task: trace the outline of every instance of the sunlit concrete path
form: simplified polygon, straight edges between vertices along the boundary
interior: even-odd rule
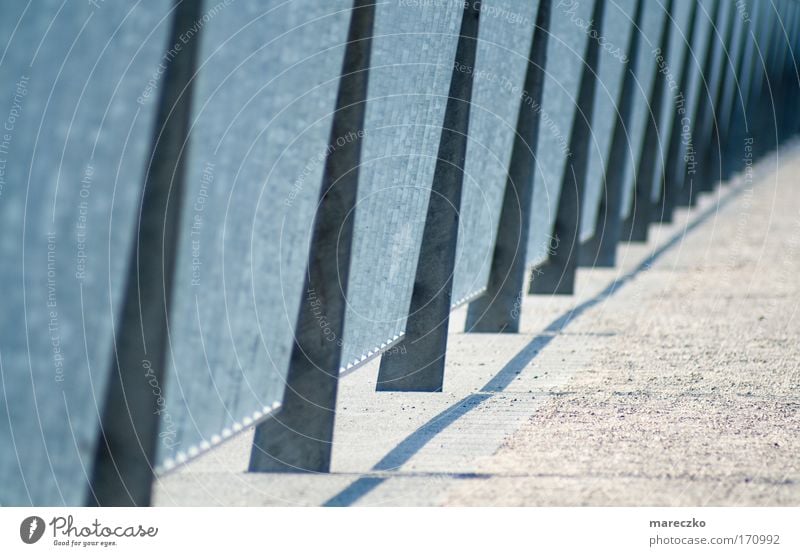
[[[795,143],[761,161],[751,169],[705,197],[691,210],[679,209],[672,224],[652,226],[649,244],[622,244],[616,269],[580,269],[576,296],[526,298],[520,335],[463,334],[464,310],[458,310],[452,323],[444,393],[376,393],[377,360],[341,380],[332,474],[246,474],[252,430],[158,481],[155,503],[164,505],[800,505],[800,278],[800,148]]]

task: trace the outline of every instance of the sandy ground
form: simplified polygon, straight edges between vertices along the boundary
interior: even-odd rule
[[[155,504],[161,505],[800,505],[800,278],[800,147],[794,144],[758,162],[750,179],[743,174],[702,199],[695,209],[678,211],[673,225],[653,225],[648,244],[621,244],[617,269],[580,269],[576,296],[526,298],[520,335],[462,334],[465,310],[454,312],[443,394],[375,393],[376,361],[342,379],[332,474],[246,474],[252,430],[158,481]]]

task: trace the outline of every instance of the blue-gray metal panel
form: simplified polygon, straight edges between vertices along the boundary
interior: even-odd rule
[[[528,262],[533,266],[546,261],[556,216],[562,183],[569,161],[569,139],[577,109],[576,105],[581,76],[585,66],[583,58],[590,28],[589,24],[594,2],[586,0],[570,0],[562,2],[554,2],[551,15],[550,38],[540,118],[540,128],[537,149],[537,171],[534,183],[533,201],[528,250]]]
[[[460,2],[428,3],[409,3],[402,0],[392,0],[376,5],[375,24],[358,194],[342,359],[343,369],[351,368],[400,336],[404,330],[409,307],[451,76],[453,69],[463,6]]]
[[[653,197],[654,203],[659,199],[662,182],[662,175],[669,148],[670,134],[674,121],[677,116],[680,91],[681,64],[690,39],[691,31],[688,27],[690,23],[693,4],[697,0],[674,0],[673,12],[669,30],[671,38],[668,52],[662,53],[664,60],[659,69],[665,74],[664,85],[666,93],[661,108],[659,120],[659,153],[656,163]],[[664,0],[658,0],[663,7],[667,4]]]
[[[742,110],[746,110],[749,99],[750,88],[757,57],[756,40],[760,26],[763,24],[764,16],[763,10],[757,9],[757,4],[754,2],[747,2],[749,16],[748,20],[744,25],[742,37],[746,44],[741,61],[742,66],[738,86],[733,102],[733,106],[734,112],[738,110],[740,116]]]
[[[460,215],[456,265],[452,299],[458,304],[474,296],[486,288],[492,257],[520,104],[528,94],[523,88],[539,2],[533,1],[521,3],[516,0],[486,0],[482,2],[469,128],[469,137]]]
[[[699,126],[697,138],[701,152],[707,149],[713,149],[717,146],[707,144],[712,141],[712,127],[717,116],[718,105],[716,106],[719,88],[721,84],[723,62],[727,61],[724,41],[729,27],[731,10],[736,10],[736,5],[723,1],[720,5],[717,19],[712,27],[711,60],[710,73],[706,76],[700,99],[703,103],[708,103],[708,108],[696,125]],[[718,173],[712,168],[707,168],[709,179],[717,179]],[[706,161],[700,160],[701,165]],[[702,184],[704,187],[708,184]]]
[[[709,117],[713,117],[713,113],[719,108],[715,105],[722,83],[721,83],[723,64],[727,62],[727,46],[724,42],[728,32],[729,26],[732,22],[731,17],[731,12],[736,10],[735,4],[726,2],[722,2],[720,6],[718,17],[715,25],[713,42],[712,45],[714,49],[711,71],[711,75],[707,76],[708,86],[708,91],[713,108],[713,111],[709,112]]]
[[[174,309],[170,325],[171,354],[161,426],[158,459],[161,469],[171,468],[241,430],[275,408],[282,398],[300,299],[314,292],[301,292],[307,261],[309,235],[318,199],[350,16],[351,1],[272,0],[258,3],[236,3],[219,11],[204,25],[193,102],[193,114],[188,144],[187,179],[176,270]],[[215,8],[215,0],[206,1],[206,14]]]
[[[627,147],[629,162],[626,166],[622,189],[623,196],[622,211],[623,218],[627,218],[630,214],[639,165],[641,158],[645,131],[649,119],[653,117],[650,101],[653,96],[657,66],[655,52],[660,45],[660,37],[664,19],[667,14],[662,6],[651,0],[645,0],[642,23],[639,35],[639,54],[635,70],[635,80],[633,106],[630,125],[626,128]]]
[[[756,43],[757,47],[754,52],[754,76],[753,85],[749,92],[748,101],[753,94],[758,94],[761,88],[765,75],[769,47],[768,46],[773,37],[777,23],[775,14],[771,5],[767,5],[762,2],[754,2],[754,9],[759,13],[758,22],[758,26],[754,30]],[[749,114],[747,119],[751,120],[748,125],[751,126],[758,125],[752,121],[755,114]]]
[[[690,149],[694,150],[691,134],[697,124],[694,120],[697,106],[701,94],[706,94],[706,84],[702,73],[707,50],[708,37],[712,31],[713,23],[710,19],[714,0],[699,0],[700,4],[695,23],[695,34],[689,60],[689,81],[685,91],[681,91],[683,98],[682,110],[677,115],[684,121],[678,163],[680,168],[685,169],[692,155]],[[684,175],[684,170],[680,170],[678,176]],[[679,188],[682,184],[677,184]]]
[[[4,171],[0,202],[2,229],[0,279],[4,292],[3,330],[0,336],[0,371],[3,377],[0,404],[0,505],[80,505],[85,503],[99,429],[99,420],[112,360],[112,326],[119,315],[139,203],[152,137],[156,103],[142,99],[151,86],[147,84],[159,70],[170,25],[170,2],[147,0],[137,3],[106,3],[96,8],[87,2],[38,1],[19,19],[24,2],[3,2],[0,41],[8,48],[0,62],[0,81],[6,84],[0,116],[7,125],[0,150]]]
[[[601,44],[593,113],[592,132],[589,148],[589,157],[581,227],[581,242],[585,241],[594,236],[600,202],[605,192],[606,165],[609,157],[614,128],[618,117],[618,109],[630,43],[634,35],[633,15],[636,8],[636,0],[608,0],[606,7],[606,11],[600,36]]]
[[[722,84],[722,95],[720,104],[717,108],[717,116],[720,120],[722,139],[727,140],[725,136],[729,128],[729,119],[734,102],[740,93],[740,77],[739,70],[742,57],[744,52],[741,46],[746,39],[746,33],[748,25],[743,17],[738,12],[734,20],[734,31],[731,43],[728,47],[728,56],[725,62],[728,65],[726,82]]]

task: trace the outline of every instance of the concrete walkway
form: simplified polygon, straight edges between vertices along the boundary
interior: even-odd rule
[[[329,475],[298,474],[265,475],[245,473],[252,430],[158,481],[155,502],[163,505],[800,505],[800,256],[800,148],[794,144],[756,164],[750,178],[743,175],[706,197],[692,211],[678,210],[674,224],[653,226],[649,244],[621,245],[617,269],[580,269],[576,296],[525,298],[522,333],[515,335],[463,335],[464,308],[454,313],[443,394],[374,393],[378,361],[343,378],[334,449],[334,472]]]

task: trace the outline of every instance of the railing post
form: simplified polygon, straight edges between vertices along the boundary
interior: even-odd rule
[[[723,75],[720,84],[714,117],[714,126],[712,132],[712,145],[709,163],[711,167],[719,169],[719,180],[724,182],[726,178],[724,167],[724,152],[727,134],[728,116],[730,112],[730,107],[738,80],[737,70],[738,66],[738,56],[741,51],[740,45],[743,41],[741,33],[744,23],[735,8],[732,8],[732,21],[726,41],[726,54],[723,61]]]
[[[500,332],[515,333],[519,331],[520,309],[524,286],[532,197],[536,164],[536,151],[538,139],[540,115],[535,107],[541,105],[547,54],[551,0],[540,0],[524,84],[524,92],[532,102],[520,102],[515,136],[504,193],[498,230],[486,293],[469,304],[465,329],[468,332]]]
[[[705,56],[700,72],[700,78],[697,84],[698,90],[697,104],[694,112],[691,116],[691,145],[694,150],[694,155],[697,161],[697,169],[693,170],[687,165],[681,165],[684,173],[684,185],[678,197],[678,205],[683,206],[694,206],[697,202],[698,195],[703,188],[705,177],[701,164],[705,138],[703,123],[706,119],[709,111],[712,107],[710,85],[708,81],[713,69],[714,52],[716,45],[716,28],[721,2],[717,1],[708,23],[710,28],[706,43]]]
[[[693,46],[696,40],[696,34],[698,30],[697,20],[700,9],[699,10],[699,1],[694,3],[686,36],[687,44],[681,64],[681,70],[679,90],[681,107],[675,117],[669,136],[669,150],[665,161],[666,167],[664,175],[664,183],[659,210],[665,222],[671,222],[683,182],[682,147],[682,112],[685,108],[693,63]]]
[[[580,264],[601,267],[615,267],[617,246],[620,237],[622,220],[621,213],[623,198],[622,186],[624,182],[626,166],[630,158],[627,151],[627,132],[630,122],[636,83],[634,71],[640,54],[637,35],[641,24],[644,0],[638,0],[633,22],[634,32],[628,52],[622,91],[620,96],[617,119],[614,129],[610,152],[606,166],[605,184],[606,190],[600,201],[594,236],[581,246]]]
[[[327,155],[319,204],[313,226],[311,245],[284,397],[280,410],[256,428],[249,468],[251,472],[329,471],[330,467],[335,411],[341,355],[341,343],[329,339],[318,322],[313,304],[321,302],[330,327],[336,338],[342,338],[354,220],[351,213],[356,205],[362,139],[359,131],[363,129],[365,112],[375,6],[370,0],[355,0],[353,8],[331,132],[331,145],[340,137],[355,137]]]
[[[652,197],[653,197],[654,180],[660,180],[660,176],[655,175],[658,164],[660,132],[658,119],[661,113],[662,105],[665,100],[664,84],[666,77],[663,72],[657,69],[654,78],[652,94],[644,139],[641,147],[640,166],[636,169],[632,209],[628,218],[623,224],[622,237],[629,241],[646,242],[648,238],[649,226],[655,214]],[[666,10],[667,14],[661,29],[660,52],[669,52],[671,36],[670,28],[672,24],[673,0],[669,0]]]
[[[569,154],[571,161],[566,168],[558,202],[557,215],[552,234],[559,239],[557,246],[553,247],[546,262],[534,270],[529,290],[529,294],[568,295],[573,293],[580,246],[580,228],[587,167],[588,163],[597,69],[599,58],[599,41],[590,38],[587,42],[583,58],[585,65],[581,77],[575,115],[569,141]],[[593,9],[590,29],[596,33],[602,28],[602,21],[604,14],[605,0],[596,0]]]
[[[480,1],[468,0],[465,4],[439,146],[437,161],[428,206],[404,338],[398,344],[398,349],[384,353],[381,360],[377,386],[377,391],[441,391],[444,377],[445,355],[450,313],[461,195],[463,183],[473,79],[473,72],[458,69],[475,67]]]
[[[716,48],[721,50],[719,73],[715,73],[713,77],[713,85],[715,89],[711,97],[711,108],[704,124],[704,139],[700,145],[702,149],[700,153],[701,191],[711,191],[716,183],[722,180],[722,172],[718,171],[720,159],[719,155],[720,133],[719,129],[723,92],[728,76],[730,50],[736,25],[737,11],[735,6],[729,6],[724,28],[724,36],[720,37],[722,41],[716,41]]]
[[[198,42],[196,37],[177,53],[166,69],[164,89],[159,105],[152,156],[142,197],[138,233],[129,266],[121,320],[114,347],[111,372],[101,422],[101,431],[91,482],[89,502],[104,506],[150,506],[153,472],[159,422],[157,400],[149,383],[141,377],[143,361],[149,361],[150,371],[160,385],[164,383],[166,365],[168,312],[171,304],[181,202],[184,188],[184,158],[180,155],[189,130],[192,89],[190,84],[195,72]],[[170,44],[177,44],[182,33],[193,25],[200,15],[200,2],[182,2],[176,6]]]

